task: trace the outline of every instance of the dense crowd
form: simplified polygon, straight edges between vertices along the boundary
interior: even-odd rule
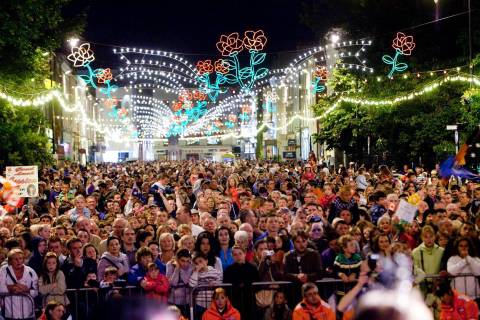
[[[326,167],[311,154],[307,162],[268,162],[238,161],[233,164],[190,161],[76,165],[72,164],[39,170],[39,197],[26,199],[18,209],[4,215],[0,220],[0,293],[6,294],[3,315],[9,319],[34,318],[41,309],[41,319],[62,319],[70,315],[83,319],[90,317],[85,307],[73,312],[72,304],[93,303],[83,298],[72,299],[68,289],[92,288],[104,304],[121,300],[124,286],[135,286],[143,298],[161,302],[178,319],[189,318],[190,296],[194,288],[210,287],[195,292],[193,307],[196,319],[337,319],[353,319],[358,296],[371,281],[379,282],[372,274],[398,267],[399,255],[406,257],[411,281],[422,293],[428,305],[440,319],[477,319],[480,288],[476,276],[480,276],[479,242],[480,214],[480,189],[474,182],[442,179],[435,170],[428,172],[419,167],[394,171],[385,166],[368,169],[353,164],[335,169]],[[401,200],[417,207],[413,221],[404,221],[395,214]],[[253,291],[251,283],[287,281],[292,283],[288,293],[282,286],[269,286]],[[315,283],[324,278],[338,279],[341,284],[320,297],[323,282]],[[24,311],[27,294],[35,299],[36,308]]]

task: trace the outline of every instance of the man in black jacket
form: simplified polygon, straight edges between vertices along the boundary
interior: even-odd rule
[[[96,262],[92,259],[87,257],[83,257],[82,250],[82,244],[79,238],[71,238],[67,243],[67,248],[69,251],[69,255],[65,260],[62,266],[62,270],[64,273],[66,279],[67,289],[76,289],[85,287],[85,282],[88,274],[92,273],[96,275],[97,273],[97,266]]]
[[[245,262],[246,255],[244,249],[239,246],[234,246],[232,249],[232,255],[235,262],[224,270],[224,283],[232,283],[232,304],[240,311],[242,318],[251,319],[252,317],[250,305],[253,300],[251,294],[251,283],[259,281],[259,274],[257,269],[253,264]]]

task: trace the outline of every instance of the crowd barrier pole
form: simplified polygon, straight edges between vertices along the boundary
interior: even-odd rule
[[[35,303],[33,298],[30,294],[22,293],[15,294],[11,293],[0,293],[0,299],[2,307],[2,315],[7,318],[18,319],[35,319]],[[21,314],[19,318],[18,312],[21,308]]]
[[[175,305],[181,309],[182,315],[186,316],[189,312],[190,296],[191,287],[187,284],[180,284],[178,285],[170,286],[168,296],[168,303]]]

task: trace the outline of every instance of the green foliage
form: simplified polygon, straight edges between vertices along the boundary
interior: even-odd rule
[[[45,119],[42,113],[38,108],[32,107],[23,107],[15,108],[5,102],[0,100],[0,123],[3,123],[0,127],[0,144],[1,148],[0,157],[0,168],[9,165],[40,165],[52,163],[53,159],[51,153],[51,146],[47,138],[44,133],[46,126]]]
[[[344,103],[321,120],[321,132],[313,138],[317,142],[326,143],[329,148],[338,148],[345,151],[352,159],[362,159],[367,162],[367,140],[370,136],[370,147],[371,155],[383,156],[387,154],[389,159],[398,164],[418,162],[421,157],[423,163],[432,164],[441,160],[454,151],[453,133],[446,130],[446,124],[465,123],[460,135],[463,139],[473,131],[479,120],[480,102],[480,89],[469,89],[467,84],[455,83],[448,83],[426,95],[392,106],[365,106],[348,103]],[[375,98],[391,97],[417,89],[427,84],[430,80],[424,83],[411,75],[406,79],[389,80],[377,82],[375,78],[369,78],[367,82],[358,82],[355,75],[351,75],[340,72],[330,77],[330,86],[335,87],[342,86],[342,90],[349,96]],[[339,97],[326,97],[313,107],[316,114],[320,115]]]
[[[0,2],[0,61],[0,77],[2,84],[13,90],[31,93],[39,90],[35,86],[39,87],[43,85],[43,79],[48,78],[50,54],[62,45],[69,35],[80,34],[83,29],[84,13],[69,15],[68,11],[73,11],[71,7],[77,5],[75,0],[51,0],[47,1],[25,0],[9,0]],[[83,11],[83,8],[75,8],[75,10]]]
[[[65,41],[70,35],[79,35],[83,29],[84,21],[83,7],[77,4],[78,0],[51,0],[45,1],[25,0],[0,1],[0,82],[1,90],[11,95],[23,98],[30,97],[34,94],[45,91],[44,80],[50,77],[50,63],[54,53]],[[46,122],[41,110],[35,107],[23,107],[15,108],[4,100],[0,100],[0,168],[10,165],[22,165],[45,164],[51,163],[53,159],[51,153],[52,147],[45,134]],[[75,12],[72,16],[69,12]]]

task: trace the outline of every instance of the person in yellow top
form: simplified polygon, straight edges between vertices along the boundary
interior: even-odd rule
[[[332,309],[326,302],[322,300],[318,293],[318,287],[313,283],[308,282],[302,285],[302,295],[303,299],[295,308],[293,314],[293,320],[335,320],[336,318],[335,313]]]

